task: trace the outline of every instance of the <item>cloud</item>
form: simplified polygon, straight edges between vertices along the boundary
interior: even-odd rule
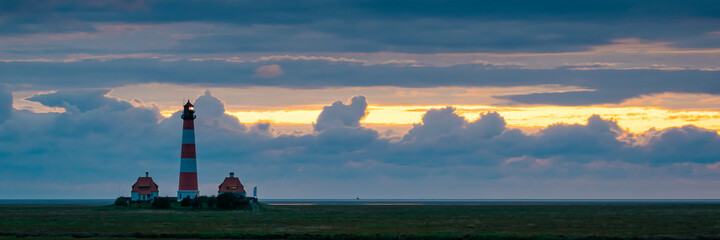
[[[206,131],[205,135],[196,137],[199,139],[224,139],[227,141],[232,141],[233,136],[239,133],[243,133],[248,130],[247,126],[239,122],[238,118],[232,115],[225,113],[225,103],[221,100],[213,95],[208,89],[203,94],[197,97],[192,103],[194,104],[196,113],[195,126],[196,131]],[[181,121],[177,120],[181,118],[182,110],[180,105],[178,105],[178,110],[172,114],[170,118],[163,119],[161,124],[166,128],[173,129],[182,129]]]
[[[330,106],[325,106],[313,126],[315,131],[322,131],[328,128],[339,127],[360,127],[360,121],[367,115],[367,102],[364,96],[356,96],[350,99],[350,104],[345,104],[339,100],[335,102]]]
[[[482,113],[480,118],[475,121],[468,124],[467,130],[474,135],[484,138],[489,138],[500,135],[504,132],[506,128],[506,124],[505,119],[496,112],[488,112],[486,113]]]
[[[67,112],[76,109],[81,112],[85,112],[102,107],[107,107],[112,109],[125,110],[130,108],[133,106],[128,102],[113,98],[105,97],[111,90],[103,89],[98,89],[96,90],[61,90],[54,93],[43,94],[37,95],[27,99],[27,100],[39,102],[46,106],[53,107],[65,107]]]
[[[720,135],[715,131],[696,127],[688,124],[687,126],[672,128],[660,131],[652,130],[644,134],[646,145],[644,145],[641,155],[651,163],[657,165],[678,162],[713,163],[720,162]]]
[[[651,41],[669,41],[686,43],[683,47],[712,47],[707,44],[689,44],[709,32],[716,30],[709,24],[699,21],[683,19],[695,23],[690,28],[687,22],[664,25],[674,34],[658,34],[657,25],[637,20],[632,20],[620,26],[590,19],[583,21],[549,21],[545,18],[529,22],[527,18],[519,19],[502,19],[502,17],[485,21],[471,18],[457,18],[429,19],[419,16],[415,19],[386,19],[363,18],[352,24],[345,24],[341,21],[329,21],[322,24],[313,22],[305,25],[285,26],[240,26],[222,35],[202,36],[178,41],[179,45],[174,51],[186,53],[261,52],[390,52],[413,53],[459,53],[474,52],[497,53],[545,53],[574,52],[590,50],[595,46],[612,44],[615,39],[636,38]]]
[[[456,108],[449,107],[439,109],[431,109],[424,114],[422,118],[422,123],[414,125],[412,129],[409,130],[408,134],[404,136],[404,141],[420,140],[432,137],[436,137],[444,135],[448,135],[457,134],[462,131],[466,123],[465,119],[454,112]]]
[[[155,59],[121,59],[102,62],[91,60],[72,63],[54,63],[0,62],[0,69],[4,74],[6,83],[15,86],[26,86],[41,90],[71,88],[109,88],[126,85],[157,82],[178,84],[237,87],[258,86],[279,86],[293,88],[315,88],[361,86],[435,87],[444,86],[497,86],[501,87],[547,85],[573,86],[593,91],[586,91],[494,96],[526,104],[584,105],[621,102],[626,99],[648,94],[670,92],[720,94],[716,79],[720,78],[720,71],[685,70],[681,71],[646,70],[595,70],[579,71],[564,69],[478,69],[474,64],[445,67],[428,66],[400,68],[388,65],[378,65],[366,66],[361,63],[314,61],[283,61],[282,74],[271,79],[252,77],[263,64],[254,62],[236,63],[221,61],[207,61],[199,62],[185,61],[165,62]]]
[[[598,156],[602,156],[608,158],[608,160],[616,158],[615,154],[620,154],[619,152],[626,143],[621,142],[619,138],[625,132],[613,121],[604,120],[597,115],[593,115],[588,120],[587,125],[573,124],[575,125],[559,124],[551,125],[541,131],[534,144],[532,155],[541,158],[545,158],[550,157],[559,153],[568,157],[581,155],[573,161],[586,161],[586,156],[590,156],[592,160],[599,160]]]
[[[553,1],[539,3],[532,1],[477,2],[451,1],[440,4],[434,1],[401,1],[391,7],[381,1],[345,2],[333,2],[309,0],[290,4],[273,1],[260,2],[252,1],[187,1],[181,4],[171,1],[135,1],[131,4],[100,4],[83,1],[32,1],[5,1],[0,10],[5,17],[0,32],[10,36],[44,33],[94,33],[102,30],[99,25],[113,23],[146,25],[199,23],[220,25],[230,29],[218,34],[203,34],[203,28],[187,29],[176,34],[202,33],[195,37],[178,41],[173,51],[208,52],[301,52],[324,51],[333,52],[411,52],[415,53],[460,52],[564,52],[588,49],[592,46],[609,43],[614,39],[637,37],[636,38],[676,43],[680,46],[702,47],[713,46],[705,35],[717,31],[718,14],[707,10],[720,8],[714,1],[694,1],[686,4],[675,1],[644,2],[608,1],[585,1],[581,2]]]
[[[573,197],[553,192],[554,186],[562,185],[575,194],[583,193],[590,183],[604,190],[603,194],[618,197],[643,197],[660,196],[664,190],[635,192],[618,190],[610,186],[630,184],[640,189],[662,182],[675,186],[671,191],[701,196],[688,190],[703,184],[719,181],[716,166],[720,159],[720,136],[715,131],[689,126],[631,134],[618,127],[616,122],[595,116],[589,118],[587,124],[556,124],[531,134],[507,127],[503,117],[493,112],[484,113],[478,120],[470,122],[459,116],[452,107],[429,110],[418,124],[398,142],[382,138],[375,130],[362,127],[359,121],[366,115],[367,101],[363,96],[353,97],[348,104],[338,101],[324,108],[315,125],[316,132],[303,135],[275,135],[269,123],[247,127],[225,112],[224,102],[207,91],[194,100],[197,111],[196,132],[199,176],[202,194],[213,194],[222,176],[231,170],[239,173],[248,184],[260,185],[270,197],[338,197],[356,194],[369,183],[378,184],[366,193],[379,197],[391,198],[427,196],[427,188],[417,189],[412,186],[435,186],[449,197],[518,197],[502,189],[511,188],[535,196]],[[118,99],[106,97],[102,90],[69,93],[65,91],[44,95],[43,102],[78,108],[64,113],[37,113],[16,110],[0,127],[0,190],[10,193],[7,198],[66,197],[111,198],[128,192],[133,179],[149,170],[160,185],[161,195],[173,195],[176,187],[182,123],[177,112],[167,120],[160,117],[157,110],[137,106],[118,107]],[[96,100],[98,105],[82,106],[80,100]],[[538,182],[554,182],[549,185],[533,185]],[[500,191],[480,191],[489,187]],[[572,184],[579,180],[588,184]],[[96,185],[87,185],[88,178]],[[523,188],[527,183],[536,187]],[[330,192],[317,189],[337,189]]]
[[[275,64],[271,65],[267,65],[259,67],[255,72],[254,76],[260,77],[263,78],[273,78],[282,75],[283,73],[279,65]]]
[[[261,57],[254,61],[277,61],[288,60],[301,61],[299,60],[306,61],[319,61],[342,62],[356,62],[366,64],[367,62],[366,60],[362,60],[342,57],[338,58],[334,57],[318,56],[307,56],[301,55],[297,56],[285,55],[274,55],[272,56]]]
[[[0,124],[4,123],[3,122],[11,117],[11,115],[13,107],[13,99],[12,94],[4,85],[0,84]]]
[[[225,107],[225,103],[216,97],[212,95],[212,94],[208,89],[204,93],[195,100],[194,104],[201,108],[205,112],[204,115],[209,116],[216,117],[223,116],[226,110]]]
[[[0,190],[10,197],[68,197],[109,198],[125,193],[135,177],[149,170],[161,185],[161,193],[173,195],[177,176],[181,122],[177,113],[166,119],[148,105],[110,97],[107,88],[144,83],[169,83],[190,86],[320,88],[364,86],[434,87],[455,86],[497,87],[555,85],[588,90],[584,91],[495,96],[519,104],[588,105],[619,102],[642,95],[672,92],[720,94],[720,71],[681,70],[685,64],[708,69],[716,42],[720,15],[718,1],[529,1],[472,2],[462,1],[400,1],[390,5],[383,1],[184,1],[181,5],[173,1],[33,1],[11,0],[0,2],[0,36],[5,60],[0,62],[4,86],[0,86]],[[556,124],[530,134],[509,127],[498,113],[484,113],[479,120],[468,122],[451,107],[430,110],[402,139],[387,139],[359,123],[367,114],[367,100],[359,95],[346,104],[340,101],[324,107],[309,135],[277,135],[269,123],[246,126],[225,111],[225,104],[208,91],[195,98],[198,157],[201,183],[208,183],[202,193],[213,193],[220,177],[230,170],[243,174],[243,180],[258,182],[274,197],[354,197],[360,190],[381,197],[427,197],[429,190],[452,198],[522,197],[526,192],[547,197],[575,197],[582,192],[597,197],[668,197],[658,184],[689,196],[717,198],[719,143],[716,131],[689,126],[632,134],[620,129],[614,121],[591,116],[586,124]],[[37,113],[13,109],[10,89],[57,91],[28,98],[44,105],[65,108],[64,113]],[[534,54],[559,53],[554,61],[587,62],[590,54],[594,59],[584,66],[537,65],[545,69],[532,69],[534,59],[521,57]],[[668,54],[695,52],[672,57],[671,64],[653,66],[658,48]],[[424,66],[423,58],[443,62],[452,57],[443,67]],[[526,65],[527,70],[489,62],[512,63],[516,61]],[[227,57],[237,53],[257,60],[239,61]],[[627,70],[602,70],[610,63],[617,63]],[[417,65],[396,64],[395,55]],[[477,52],[521,54],[468,54]],[[634,55],[650,48],[645,56]],[[659,69],[629,69],[648,66]],[[586,71],[571,70],[578,67],[591,69]]]

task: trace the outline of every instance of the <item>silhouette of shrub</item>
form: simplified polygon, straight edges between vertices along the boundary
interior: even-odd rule
[[[212,196],[208,197],[207,202],[206,200],[208,207],[208,208],[212,208],[216,207],[217,199],[215,196]]]
[[[170,208],[170,200],[168,200],[168,198],[161,197],[157,197],[155,198],[154,198],[151,204],[151,207],[157,209],[166,209]]]
[[[130,198],[128,197],[123,197],[121,196],[116,199],[114,203],[115,206],[128,206],[129,204]]]
[[[195,204],[192,206],[195,208],[202,208],[203,206],[203,204],[208,203],[208,201],[209,197],[207,196],[199,196],[196,200]],[[212,207],[209,204],[208,205],[208,207]]]
[[[195,201],[191,198],[188,197],[184,198],[181,202],[181,206],[184,207],[189,207],[193,206],[193,205]]]
[[[216,203],[218,208],[223,209],[235,209],[236,207],[235,205],[237,201],[237,195],[236,195],[232,193],[225,193],[218,195]]]
[[[223,209],[243,209],[247,210],[252,208],[249,203],[249,199],[233,193],[223,193],[218,196],[216,202],[218,208]]]

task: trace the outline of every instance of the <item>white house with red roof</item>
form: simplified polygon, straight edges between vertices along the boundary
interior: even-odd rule
[[[145,177],[139,177],[135,184],[132,186],[131,195],[131,201],[146,201],[151,200],[156,197],[158,197],[159,192],[157,184],[153,181],[152,177],[149,177],[149,173],[147,171]]]
[[[243,197],[247,196],[246,195],[246,192],[243,185],[242,184],[239,179],[239,178],[234,176],[234,172],[230,172],[228,178],[227,176],[219,187],[218,194],[222,194],[227,192],[234,193]]]

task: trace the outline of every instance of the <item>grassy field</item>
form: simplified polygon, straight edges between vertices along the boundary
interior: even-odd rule
[[[552,205],[548,206],[267,206],[260,212],[173,209],[169,210],[159,210],[109,206],[99,207],[69,206],[0,206],[0,238],[32,237],[47,238],[95,237],[111,239],[128,238],[250,238],[262,239],[303,238],[346,238],[387,239],[464,238],[490,239],[533,238],[558,239],[589,238],[630,238],[634,237],[656,239],[720,238],[720,205],[577,205],[573,206]]]

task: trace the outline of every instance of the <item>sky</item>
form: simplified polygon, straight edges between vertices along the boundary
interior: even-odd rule
[[[154,0],[108,1],[0,0],[0,199],[69,198],[74,199],[127,197],[135,180],[149,171],[164,196],[176,196],[180,161],[182,104],[188,100],[196,104],[196,140],[200,194],[213,195],[228,172],[235,172],[248,190],[257,185],[260,199],[444,198],[461,199],[653,199],[720,198],[720,10],[719,1],[615,0],[401,1],[176,1]]]

